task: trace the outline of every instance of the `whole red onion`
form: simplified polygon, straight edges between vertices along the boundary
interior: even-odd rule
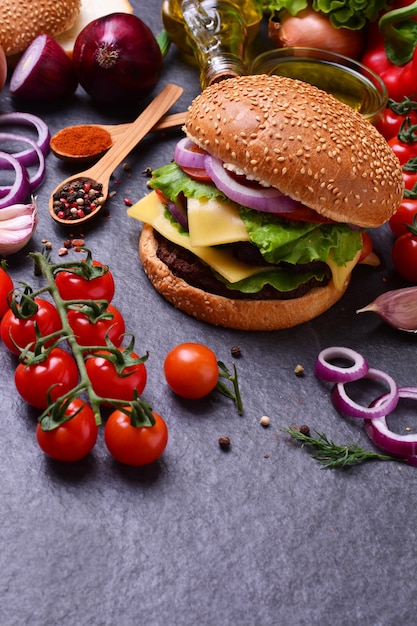
[[[163,58],[161,50],[155,37],[150,29],[144,22],[134,15],[125,13],[113,13],[92,21],[80,32],[75,42],[73,53],[73,63],[80,84],[93,100],[103,104],[128,105],[134,104],[148,94],[158,82],[162,70]]]

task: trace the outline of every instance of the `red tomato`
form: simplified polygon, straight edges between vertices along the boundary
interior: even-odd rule
[[[409,232],[407,225],[412,225],[415,217],[417,216],[417,199],[408,199],[404,198],[400,206],[394,215],[389,219],[389,225],[393,233],[397,238]]]
[[[13,281],[9,275],[4,269],[0,267],[0,318],[2,318],[5,313],[9,308],[8,295],[14,286]]]
[[[125,367],[119,376],[115,364],[100,354],[111,354],[107,351],[103,350],[90,357],[86,361],[86,370],[94,392],[100,397],[107,398],[130,401],[134,399],[135,390],[140,397],[145,387],[147,379],[147,371],[144,363],[139,363]],[[138,355],[132,352],[130,357],[139,359]]]
[[[22,350],[29,344],[35,342],[36,338],[35,325],[35,321],[42,337],[58,331],[62,329],[62,322],[59,314],[55,306],[50,302],[41,298],[35,298],[38,309],[35,315],[27,319],[20,319],[13,313],[12,309],[8,309],[1,320],[0,331],[1,338],[8,349],[15,354],[20,354],[19,349],[15,347],[13,340]],[[46,346],[52,345],[56,338],[46,343]]]
[[[69,405],[65,411],[65,415],[72,417],[54,429],[46,431],[42,430],[41,424],[37,425],[36,435],[39,446],[45,454],[58,461],[71,462],[80,460],[89,454],[97,441],[98,429],[92,408],[76,397]]]
[[[387,141],[393,151],[399,159],[401,165],[405,164],[409,160],[412,158],[417,157],[417,141],[409,143],[402,141],[396,136]]]
[[[276,214],[276,216],[285,219],[292,221],[299,221],[313,223],[334,223],[334,221],[321,215],[312,209],[301,204],[295,210],[288,212],[281,212]]]
[[[392,249],[392,260],[395,268],[402,277],[412,282],[417,283],[417,236],[410,232],[407,233],[400,236],[395,242]]]
[[[95,322],[90,322],[89,317],[80,310],[68,309],[68,321],[75,336],[77,343],[82,346],[106,346],[106,333],[114,345],[120,346],[123,340],[123,335],[125,332],[125,323],[122,315],[117,308],[109,304],[105,311],[110,314],[109,319],[99,319]]]
[[[114,279],[108,267],[107,271],[104,275],[89,280],[72,272],[66,271],[62,271],[57,274],[55,278],[55,282],[62,299],[67,300],[77,299],[78,300],[105,300],[110,303],[115,293],[115,286]],[[93,265],[97,267],[107,267],[97,261],[93,261]]]
[[[105,443],[110,453],[117,461],[130,466],[141,466],[149,464],[157,460],[162,454],[166,447],[168,440],[168,430],[165,422],[161,416],[154,412],[152,413],[156,423],[152,426],[134,427],[130,422],[130,416],[126,415],[123,411],[116,409],[109,417],[105,425],[104,432],[104,437]]]
[[[415,171],[408,171],[403,169],[403,176],[404,184],[406,189],[411,190],[415,187],[417,188],[417,170]]]
[[[206,182],[211,183],[212,181],[211,179],[204,168],[189,167],[181,166],[181,168],[187,175],[196,180],[200,182]]]
[[[404,115],[399,115],[387,107],[384,111],[380,120],[377,122],[376,127],[378,130],[384,137],[387,141],[397,136],[404,121],[405,117],[409,117],[412,124],[417,124],[417,111],[413,110],[408,112]]]
[[[174,393],[182,397],[190,399],[196,399],[205,397],[215,388],[219,377],[219,368],[217,363],[216,356],[212,350],[204,345],[196,343],[183,343],[173,348],[166,357],[164,363],[164,372],[167,383]]]
[[[363,247],[361,251],[359,259],[359,263],[368,257],[371,253],[373,249],[373,244],[371,236],[367,231],[366,231],[362,233],[362,241]]]
[[[60,348],[56,347],[50,352],[45,360],[41,362],[27,365],[23,363],[19,363],[15,371],[15,383],[17,390],[23,399],[32,406],[42,409],[46,409],[48,405],[47,396],[48,389],[53,385],[50,391],[50,396],[53,401],[71,390],[77,385],[79,376],[78,368],[75,360],[72,355]]]

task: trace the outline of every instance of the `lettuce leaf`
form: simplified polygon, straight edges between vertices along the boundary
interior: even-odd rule
[[[226,199],[223,193],[210,183],[202,183],[193,179],[186,174],[174,161],[152,172],[152,177],[149,182],[149,186],[154,189],[159,189],[167,199],[176,202],[181,192],[188,198],[203,198],[212,199],[218,197]]]
[[[284,220],[275,215],[255,211],[241,207],[240,215],[248,232],[251,243],[258,247],[264,259],[269,263],[275,264],[284,261],[293,264],[303,264],[318,260],[326,262],[331,252],[334,260],[339,265],[343,265],[354,258],[356,254],[362,247],[362,238],[360,232],[352,229],[346,224],[321,224]]]
[[[223,277],[216,274],[217,278],[226,285],[227,289],[240,291],[244,293],[258,293],[265,285],[270,285],[281,292],[287,292],[295,290],[313,278],[321,282],[327,275],[326,271],[320,270],[302,273],[297,273],[276,269],[274,270],[268,270],[251,276],[235,283],[230,283]]]

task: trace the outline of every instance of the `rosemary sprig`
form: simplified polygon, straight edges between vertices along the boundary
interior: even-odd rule
[[[288,433],[291,437],[310,448],[313,458],[320,462],[325,469],[332,469],[341,468],[373,460],[383,460],[401,462],[405,462],[404,459],[400,459],[390,455],[381,454],[366,450],[354,443],[346,445],[338,445],[329,440],[325,434],[315,431],[316,437],[304,433],[294,427],[289,427],[282,430]]]

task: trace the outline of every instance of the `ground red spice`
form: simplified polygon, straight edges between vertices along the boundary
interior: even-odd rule
[[[63,129],[56,134],[51,141],[51,146],[54,151],[70,156],[77,157],[88,157],[103,152],[112,146],[112,140],[110,134],[104,129],[98,126],[88,125],[81,125]]]

